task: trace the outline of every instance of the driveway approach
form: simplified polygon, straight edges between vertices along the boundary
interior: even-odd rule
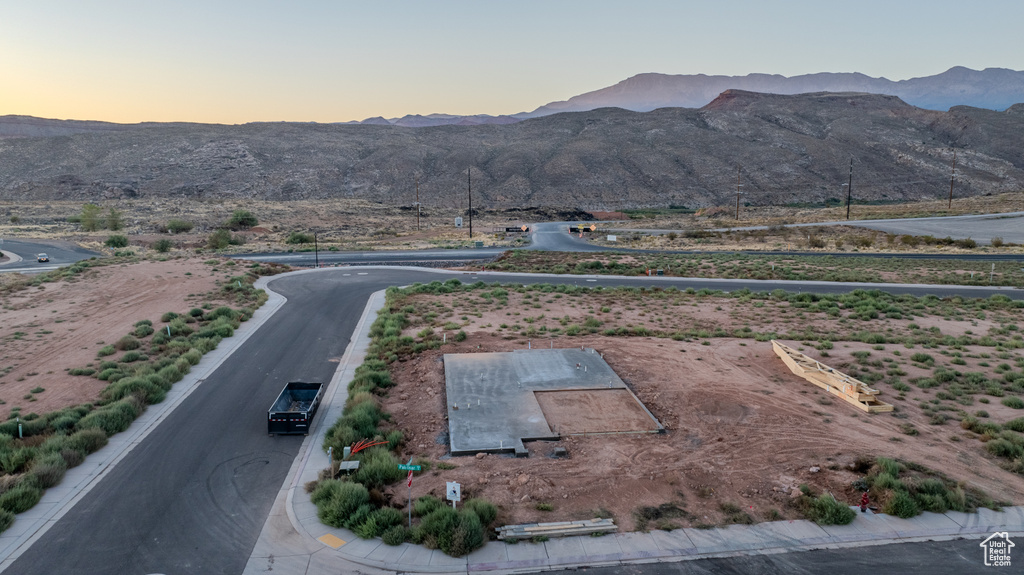
[[[105,470],[85,495],[61,514],[44,515],[60,494],[60,486],[48,492],[35,515],[37,523],[49,529],[30,532],[3,553],[21,554],[7,569],[13,574],[195,573],[241,573],[302,442],[302,437],[267,437],[264,413],[287,380],[330,381],[370,295],[389,286],[456,278],[466,282],[534,283],[539,282],[590,285],[771,290],[775,288],[834,293],[880,286],[876,284],[771,282],[661,278],[628,278],[444,272],[422,269],[376,268],[336,268],[289,275],[272,281],[272,288],[289,300],[215,369],[147,435],[138,439],[117,465]],[[1024,300],[1024,291],[1009,289],[903,285],[891,287],[892,292],[983,297],[997,293]],[[91,458],[79,468],[95,465]]]

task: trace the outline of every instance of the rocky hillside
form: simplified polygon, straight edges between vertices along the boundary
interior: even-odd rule
[[[850,159],[854,158],[854,196],[860,199],[911,199],[944,197],[948,194],[952,146],[957,148],[957,195],[1024,190],[1024,104],[1000,112],[963,106],[940,112],[911,107],[896,97],[849,93],[823,93],[792,96],[770,95],[730,90],[701,109],[669,108],[643,113],[609,108],[577,113],[562,113],[507,125],[444,126],[409,129],[392,126],[258,123],[235,126],[194,124],[149,124],[127,125],[0,117],[0,200],[51,199],[95,200],[120,197],[253,198],[280,200],[343,197],[406,205],[414,201],[414,182],[419,176],[421,200],[425,206],[465,206],[466,170],[471,167],[474,206],[559,206],[601,209],[674,204],[695,207],[734,202],[738,165],[745,202],[762,205],[844,198]]]

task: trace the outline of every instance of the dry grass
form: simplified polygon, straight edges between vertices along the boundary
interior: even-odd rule
[[[458,230],[454,225],[455,217],[465,211],[454,208],[424,207],[420,219],[420,231],[416,229],[416,211],[407,207],[386,206],[361,200],[337,200],[274,202],[219,200],[203,201],[185,201],[177,199],[137,199],[100,202],[103,214],[112,207],[124,214],[125,228],[119,232],[127,235],[134,250],[162,239],[169,239],[177,250],[204,250],[208,236],[228,219],[235,210],[249,210],[260,222],[254,229],[238,231],[246,244],[229,248],[233,252],[299,250],[311,246],[285,244],[291,232],[316,233],[321,250],[406,249],[441,247],[457,247],[470,244],[468,218],[463,213],[464,227]],[[78,224],[67,221],[81,212],[83,202],[2,202],[0,206],[0,236],[73,241],[85,247],[99,250],[111,231],[84,232]],[[494,212],[475,210],[472,241],[492,245],[515,245],[515,235],[504,234],[505,226],[517,226],[538,218],[517,212]],[[173,234],[166,232],[167,223],[172,219],[188,221],[195,226],[189,233]]]

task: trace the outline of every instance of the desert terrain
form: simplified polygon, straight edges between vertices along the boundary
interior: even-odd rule
[[[432,474],[462,483],[467,497],[482,497],[499,504],[506,524],[612,515],[625,530],[636,528],[641,509],[672,505],[682,510],[661,526],[708,526],[735,522],[758,521],[802,516],[792,503],[803,483],[852,504],[860,497],[852,482],[862,476],[859,462],[883,455],[917,463],[987,492],[995,500],[1009,503],[1024,500],[1024,477],[1006,470],[1006,461],[989,454],[974,433],[957,425],[959,419],[983,412],[984,421],[1006,422],[1023,413],[983,394],[953,394],[925,383],[935,370],[955,369],[996,378],[1011,365],[1024,366],[1020,339],[1006,339],[1013,348],[994,353],[991,347],[968,345],[954,352],[926,344],[871,344],[853,340],[865,328],[896,338],[921,333],[958,337],[995,333],[1024,319],[1019,308],[969,314],[948,302],[899,318],[861,319],[857,316],[818,314],[797,303],[768,299],[628,290],[583,291],[566,295],[505,287],[492,297],[486,289],[441,296],[415,295],[396,304],[416,312],[406,334],[422,338],[425,325],[447,332],[466,331],[467,339],[391,363],[396,385],[382,402],[407,440],[406,453],[434,462]],[[667,434],[572,435],[558,442],[528,444],[532,456],[524,460],[496,454],[447,458],[443,354],[509,351],[527,348],[591,347],[597,350],[667,429]],[[833,366],[872,381],[882,392],[880,398],[897,406],[893,413],[868,415],[792,374],[760,334],[777,334],[785,342]],[[413,497],[425,494],[435,482],[414,482]],[[925,348],[934,365],[907,359]],[[566,447],[569,458],[552,458],[554,447]],[[1018,385],[1005,395],[1024,395]],[[405,486],[391,494],[404,500]]]
[[[474,237],[470,241],[466,198],[459,196],[456,203],[423,198],[418,227],[413,195],[406,205],[395,206],[354,199],[279,202],[262,200],[134,198],[97,200],[101,216],[113,209],[122,216],[122,229],[86,231],[73,219],[81,213],[84,201],[0,201],[0,237],[68,240],[94,250],[103,250],[103,242],[113,233],[126,235],[133,250],[148,250],[158,239],[170,240],[172,253],[208,252],[208,238],[238,210],[246,210],[258,219],[257,226],[232,231],[239,244],[225,247],[217,253],[238,253],[313,249],[313,243],[287,243],[292,233],[316,234],[320,250],[458,248],[475,242],[512,248],[522,246],[521,234],[504,232],[506,227],[518,227],[531,222],[597,220],[598,232],[590,240],[599,245],[647,249],[690,250],[849,250],[910,253],[939,252],[954,253],[1021,252],[1022,246],[979,246],[974,249],[917,242],[912,245],[878,231],[849,227],[802,229],[784,227],[793,223],[842,220],[846,208],[766,206],[744,206],[737,221],[730,206],[713,207],[697,211],[664,209],[606,212],[536,207],[516,209],[474,207]],[[945,201],[926,201],[898,204],[853,206],[853,219],[896,218],[1024,211],[1024,193],[1011,193],[954,199],[950,209]],[[614,227],[679,230],[675,235],[618,234],[616,243],[608,242],[603,230]],[[767,230],[714,232],[708,230],[743,226],[770,226]],[[189,224],[189,230],[176,232],[167,225],[175,221]],[[455,228],[455,217],[463,217],[463,228]]]
[[[136,322],[143,320],[158,321],[165,312],[183,313],[194,307],[221,305],[225,303],[217,294],[218,281],[227,277],[224,266],[204,264],[202,259],[179,259],[132,261],[87,268],[81,273],[63,280],[35,283],[19,275],[0,274],[4,287],[0,300],[0,339],[3,343],[0,361],[0,414],[41,414],[84,403],[95,402],[108,383],[92,377],[68,375],[71,369],[96,367],[98,350],[132,332]]]

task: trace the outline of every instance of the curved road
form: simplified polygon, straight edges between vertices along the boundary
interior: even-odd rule
[[[67,513],[12,564],[11,574],[201,573],[241,573],[303,438],[266,436],[265,411],[287,380],[330,380],[370,294],[388,286],[457,278],[463,281],[576,283],[582,285],[707,287],[730,290],[746,287],[759,290],[793,289],[794,283],[663,278],[558,277],[505,274],[457,274],[393,268],[339,268],[280,277],[271,286],[289,301],[215,370],[204,382]],[[941,295],[983,296],[1000,290],[941,287]],[[846,284],[819,284],[814,291],[843,292],[866,286]],[[937,290],[898,285],[896,291],[921,294]],[[1010,297],[1024,298],[1024,291],[1005,291]]]
[[[797,256],[867,257],[913,259],[946,259],[980,261],[1024,261],[1024,253],[976,254],[869,253],[859,252],[754,251],[750,252],[685,250],[645,250],[594,245],[568,232],[568,227],[575,222],[545,222],[532,225],[529,236],[531,243],[523,248],[529,250],[569,252],[613,252],[659,254],[694,254],[711,255],[719,253],[742,253],[752,255]],[[425,262],[447,262],[454,265],[492,259],[505,252],[507,248],[480,248],[475,249],[344,252],[320,252],[319,257],[320,264],[369,265],[381,264],[398,265],[408,265]],[[310,252],[237,254],[231,257],[257,261],[268,261],[296,266],[314,266],[316,256]]]
[[[949,236],[956,239],[971,238],[982,244],[990,244],[993,237],[1001,237],[1005,242],[1024,243],[1024,211],[1002,213],[891,219],[867,219],[785,224],[788,228],[833,226],[840,225],[862,227],[896,234],[929,235],[941,238]],[[657,233],[680,232],[684,230],[615,227],[606,229],[613,231],[626,232]],[[744,231],[769,229],[768,225],[718,228],[711,231]]]
[[[355,251],[351,252],[282,252],[237,254],[230,257],[258,261],[267,261],[303,267],[313,266],[316,261],[328,265],[409,265],[430,263],[454,266],[490,260],[505,252],[506,248],[465,248],[457,249]],[[997,254],[913,254],[891,253],[778,251],[766,252],[707,251],[689,250],[643,250],[597,246],[568,233],[568,226],[577,222],[545,222],[532,225],[529,236],[531,243],[523,249],[569,252],[609,252],[687,254],[743,253],[753,255],[797,256],[870,257],[912,259],[948,259],[978,261],[1024,261],[1024,254],[1003,253]],[[50,270],[100,254],[63,242],[36,240],[5,240],[0,249],[20,255],[24,261],[0,264],[0,272],[21,272],[32,273]],[[957,217],[927,219],[930,225],[943,225],[939,220],[951,220],[971,218],[973,223],[984,216],[955,216]],[[35,254],[46,251],[52,260],[49,264],[35,263]],[[878,220],[880,226],[893,222],[898,225],[916,220]],[[999,214],[987,217],[998,221],[1008,215]]]
[[[16,254],[21,257],[22,261],[5,263],[0,267],[0,271],[7,272],[21,272],[34,273],[51,270],[99,255],[95,252],[87,250],[69,242],[32,239],[31,241],[5,238],[0,246],[0,250]],[[47,263],[38,263],[35,256],[39,253],[46,253],[51,261]]]

